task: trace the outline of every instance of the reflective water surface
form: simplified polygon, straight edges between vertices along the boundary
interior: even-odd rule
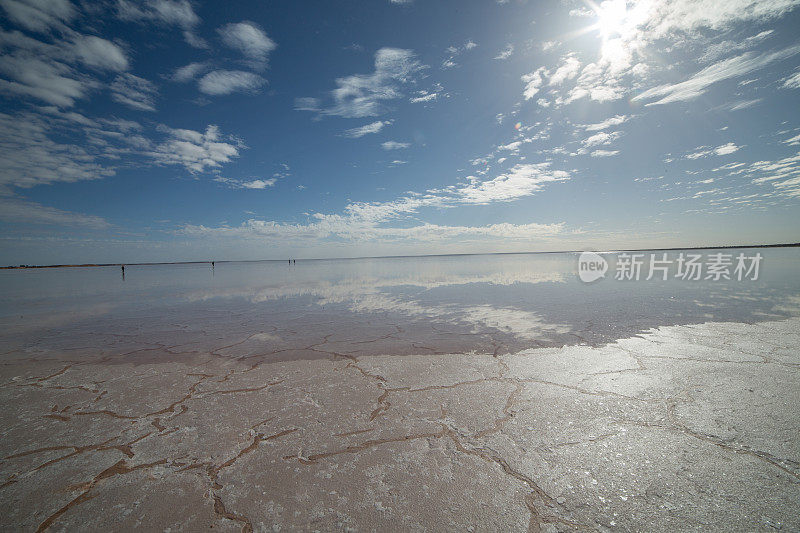
[[[147,354],[152,359],[208,352],[269,360],[319,357],[339,350],[350,354],[501,353],[532,347],[584,343],[595,345],[636,334],[658,326],[716,321],[753,322],[795,315],[800,311],[800,248],[725,251],[763,254],[758,280],[689,281],[675,278],[646,280],[646,266],[639,281],[614,280],[615,253],[606,255],[612,265],[605,278],[587,285],[577,277],[577,254],[517,254],[329,260],[242,262],[184,265],[126,266],[124,281],[119,267],[68,268],[0,271],[0,347],[5,353],[35,357],[42,354]],[[705,257],[717,251],[700,251]],[[668,253],[673,260],[679,252]]]

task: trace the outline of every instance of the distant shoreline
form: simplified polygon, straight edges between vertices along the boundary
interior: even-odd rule
[[[287,261],[288,259],[233,260],[153,262],[125,263],[97,263],[75,264],[35,265],[0,266],[0,270],[29,269],[102,267],[141,266],[176,265],[195,265],[218,263],[245,263],[277,261]],[[742,249],[747,248],[779,248],[800,247],[800,242],[796,243],[711,246],[688,247],[652,248],[601,250],[591,250],[601,253],[638,252],[653,251],[706,250]],[[374,259],[382,259],[416,257],[438,257],[461,256],[492,255],[556,254],[569,253],[578,253],[589,250],[561,250],[559,251],[518,252],[509,252],[446,254],[427,254],[412,256],[371,256],[303,259],[303,261]]]

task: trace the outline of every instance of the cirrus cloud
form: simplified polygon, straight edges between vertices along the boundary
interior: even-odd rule
[[[387,141],[381,144],[381,145],[384,150],[396,150],[408,148],[411,144],[406,142],[391,141]]]
[[[322,114],[351,118],[359,118],[377,116],[384,111],[382,102],[402,97],[400,86],[412,82],[416,74],[427,67],[420,63],[413,51],[399,48],[381,48],[375,53],[374,72],[370,74],[357,74],[336,79],[336,87],[331,93],[333,105],[325,109],[318,106],[299,105],[295,108],[299,110],[319,110]],[[308,98],[297,98],[298,103],[314,102],[319,104],[319,100]]]
[[[277,44],[254,22],[245,21],[243,22],[227,24],[217,30],[219,34],[226,45],[241,52],[253,62],[254,66],[262,67],[266,64],[269,53],[277,47]]]
[[[378,133],[386,126],[392,124],[393,121],[389,120],[387,121],[376,121],[359,127],[346,130],[342,135],[346,137],[355,138],[359,138],[369,134]]]
[[[227,95],[236,92],[256,92],[268,82],[262,77],[253,73],[244,71],[217,70],[208,73],[199,79],[198,86],[200,91],[209,95]]]
[[[159,144],[150,154],[155,162],[165,165],[179,165],[184,167],[193,174],[220,167],[222,163],[227,163],[239,155],[239,149],[244,145],[235,138],[223,136],[216,125],[209,125],[204,132],[184,129],[160,128],[163,132],[168,133],[169,139]]]

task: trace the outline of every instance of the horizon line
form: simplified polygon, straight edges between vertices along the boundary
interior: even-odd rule
[[[368,259],[380,259],[403,258],[447,257],[489,255],[519,255],[576,253],[589,251],[601,253],[617,253],[653,251],[702,250],[754,248],[800,247],[800,242],[791,243],[703,246],[681,247],[621,249],[597,250],[582,249],[576,250],[507,252],[462,253],[405,255],[365,256],[347,257],[309,258],[301,259],[305,261],[345,260]],[[55,268],[74,268],[97,267],[135,266],[181,265],[223,263],[246,263],[293,260],[287,257],[286,259],[257,259],[235,260],[210,260],[116,263],[99,263],[67,264],[0,266],[1,270]]]

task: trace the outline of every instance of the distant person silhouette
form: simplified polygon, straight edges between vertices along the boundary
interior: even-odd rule
[[[292,260],[294,265],[295,263],[296,265],[296,260]]]
[[[123,282],[125,279],[125,266],[123,265],[121,265],[121,270]]]

